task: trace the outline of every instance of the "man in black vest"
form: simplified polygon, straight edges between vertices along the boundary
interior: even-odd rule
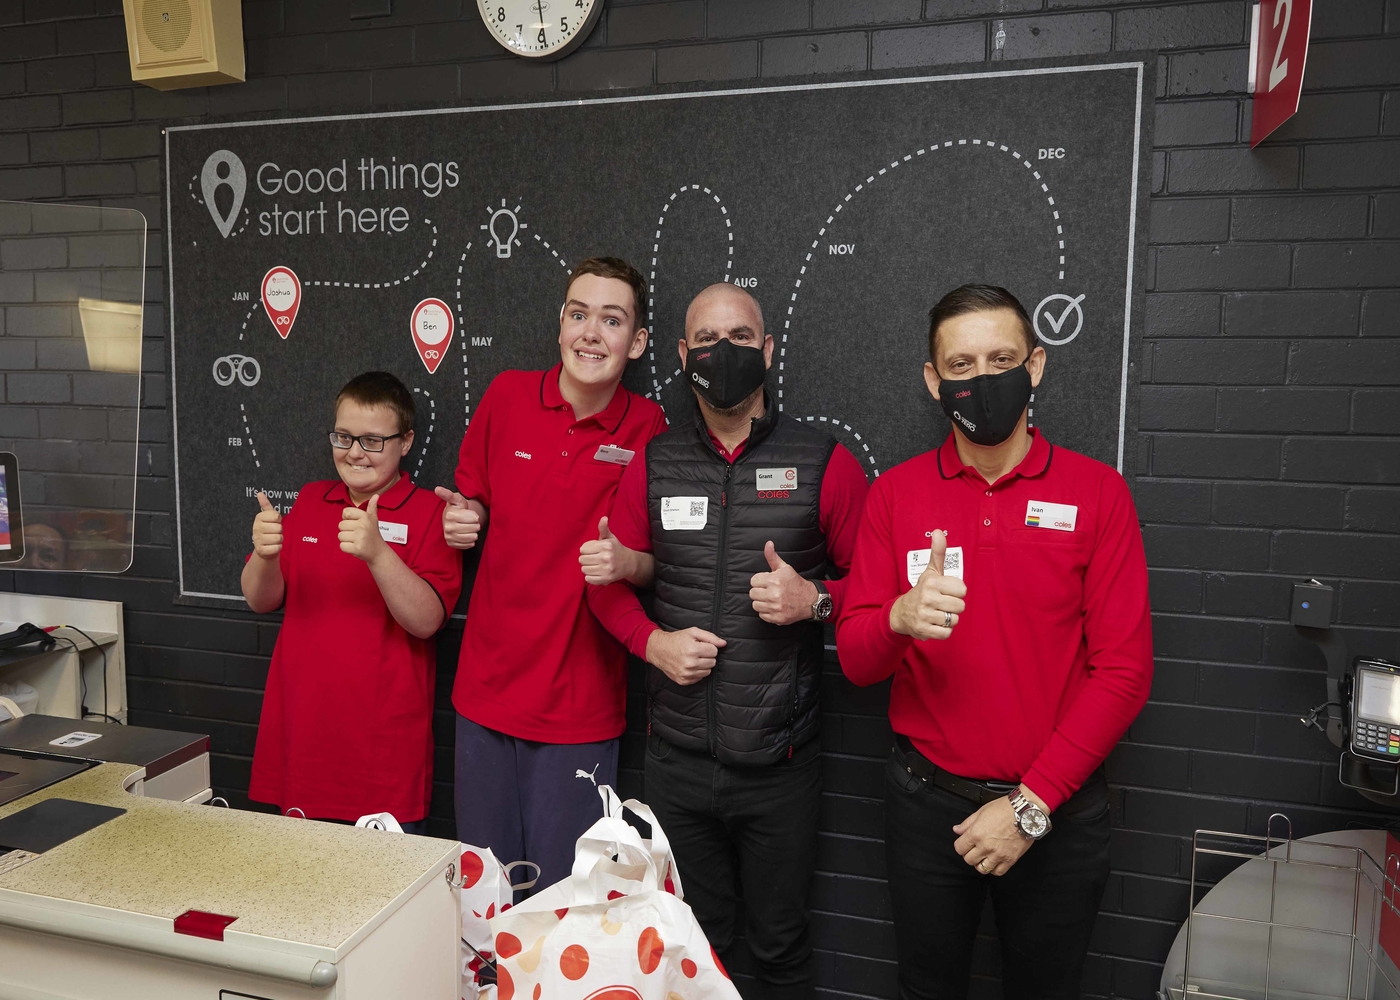
[[[846,573],[868,482],[855,456],[818,428],[783,415],[763,386],[774,348],[755,299],[729,283],[708,287],[690,305],[679,353],[700,411],[649,442],[643,461],[631,461],[597,541],[586,543],[579,554],[594,612],[609,631],[652,666],[647,672],[648,744],[644,768],[647,798],[675,851],[686,898],[720,957],[728,961],[736,933],[736,899],[741,889],[747,912],[746,937],[769,998],[811,998],[814,993],[806,904],[816,856],[820,784],[818,725],[824,622],[840,610]],[[654,622],[642,609],[627,580],[652,586]]]

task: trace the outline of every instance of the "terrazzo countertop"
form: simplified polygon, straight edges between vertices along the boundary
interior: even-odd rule
[[[170,919],[192,908],[237,917],[229,930],[336,949],[421,878],[457,855],[454,842],[229,809],[140,797],[122,787],[139,767],[109,762],[0,807],[0,819],[46,798],[63,798],[119,807],[126,813],[0,876],[0,888]]]

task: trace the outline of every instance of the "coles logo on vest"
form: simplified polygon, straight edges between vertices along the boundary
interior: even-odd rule
[[[757,498],[762,499],[788,499],[791,491],[797,489],[797,471],[795,467],[785,468],[761,468],[756,471]]]

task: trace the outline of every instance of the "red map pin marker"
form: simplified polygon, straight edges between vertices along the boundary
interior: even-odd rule
[[[411,328],[416,349],[430,374],[435,373],[446,354],[453,332],[453,320],[450,308],[441,299],[429,298],[420,302],[412,311]]]
[[[279,336],[285,340],[290,333],[302,299],[302,286],[295,273],[285,266],[277,266],[269,270],[262,281],[261,290],[262,301],[268,316]]]

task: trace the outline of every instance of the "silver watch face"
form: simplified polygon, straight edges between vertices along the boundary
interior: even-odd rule
[[[1025,835],[1033,839],[1038,839],[1046,834],[1049,828],[1048,818],[1040,808],[1032,804],[1020,812],[1017,818],[1018,826]]]
[[[816,620],[823,621],[829,618],[833,609],[833,603],[829,594],[821,594],[813,606],[814,616]]]

